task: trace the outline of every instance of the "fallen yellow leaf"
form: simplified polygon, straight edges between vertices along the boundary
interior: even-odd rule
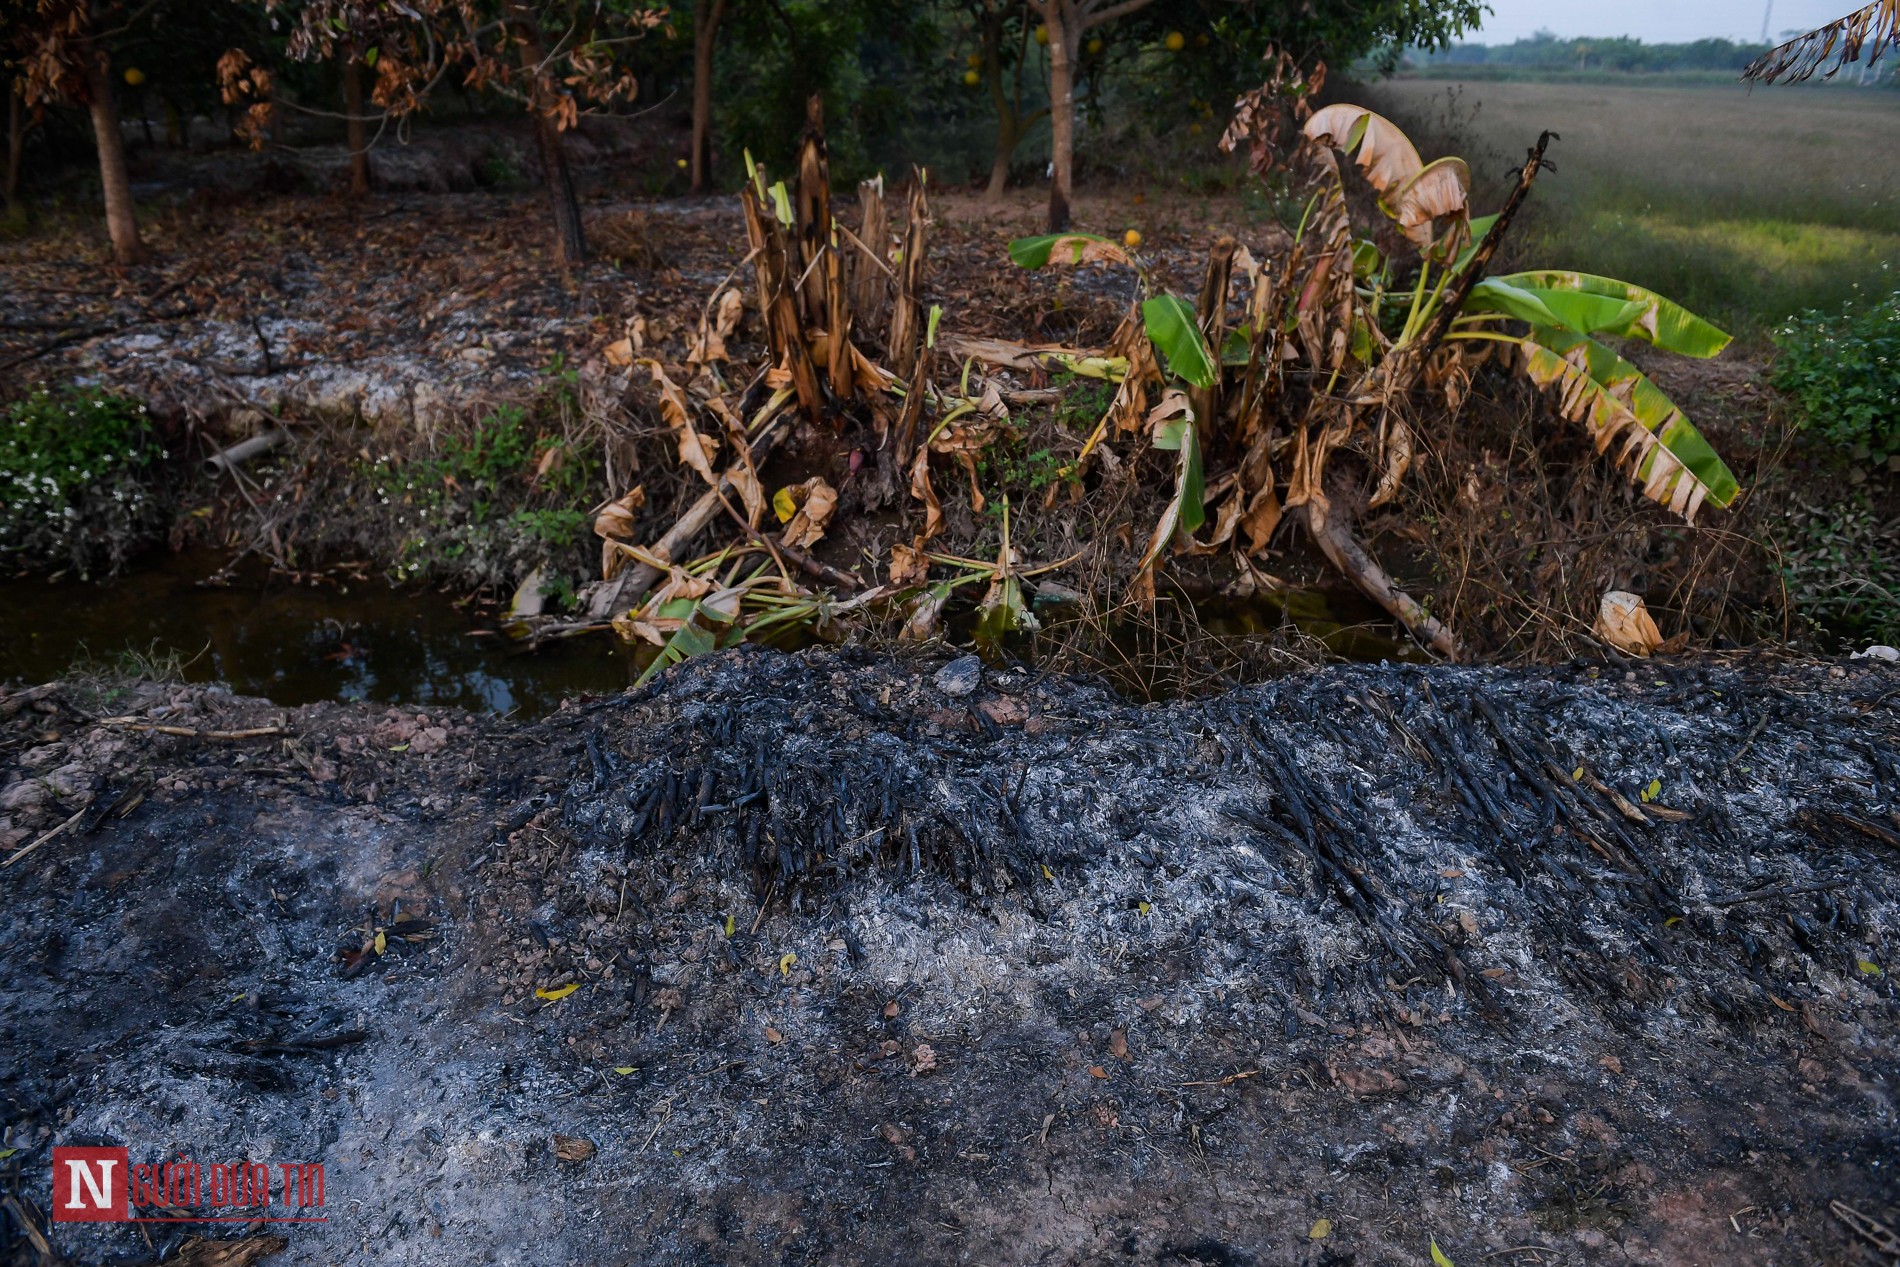
[[[1329,1219],[1320,1218],[1312,1226],[1308,1234],[1310,1240],[1322,1240],[1329,1236],[1333,1229],[1333,1225]]]
[[[385,954],[387,949],[387,942],[385,932],[379,929],[375,933],[373,945],[375,952],[379,955]]]
[[[614,1067],[613,1072],[619,1075],[625,1076],[637,1071],[637,1067],[629,1066]]]
[[[571,983],[554,989],[537,988],[535,992],[536,997],[550,1002],[560,1000],[575,992],[578,988],[578,983]]]
[[[1883,975],[1882,970],[1877,964],[1869,960],[1860,959],[1857,966],[1860,972],[1865,975],[1874,976]]]
[[[788,976],[792,967],[797,961],[797,953],[788,951],[779,959],[779,965],[782,976]]]

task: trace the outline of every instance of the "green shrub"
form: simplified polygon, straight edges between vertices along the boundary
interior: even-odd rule
[[[392,574],[402,581],[431,580],[446,576],[487,584],[509,584],[538,563],[566,555],[569,563],[593,557],[587,549],[589,517],[579,506],[588,504],[602,470],[599,449],[542,430],[555,424],[547,412],[560,407],[571,387],[563,366],[550,369],[551,393],[531,409],[505,404],[481,417],[468,430],[445,433],[432,455],[404,458],[388,453],[358,467],[365,512],[362,524],[373,538],[386,533],[397,539]]]
[[[1900,643],[1900,525],[1882,521],[1864,498],[1827,506],[1798,507],[1789,514],[1782,544],[1783,571],[1791,603],[1807,620],[1832,637],[1856,645],[1869,640],[1890,644]]]
[[[147,468],[165,454],[142,405],[124,398],[94,391],[71,391],[57,394],[41,391],[7,407],[0,417],[0,559],[11,565],[70,566],[84,575],[103,564],[114,571],[152,524],[157,510],[145,477]]]
[[[1806,429],[1839,447],[1860,462],[1873,462],[1900,471],[1900,290],[1874,304],[1861,306],[1850,300],[1836,315],[1808,310],[1789,320],[1772,335],[1781,353],[1770,381],[1796,398]]]

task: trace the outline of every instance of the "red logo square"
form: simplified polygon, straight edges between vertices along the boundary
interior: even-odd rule
[[[57,1147],[53,1149],[52,1205],[54,1222],[128,1221],[129,1150],[122,1147]]]

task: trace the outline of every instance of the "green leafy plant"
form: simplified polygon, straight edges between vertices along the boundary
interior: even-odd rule
[[[1900,642],[1900,524],[1883,522],[1864,498],[1828,506],[1803,506],[1790,511],[1780,543],[1783,573],[1792,605],[1807,619],[1835,637],[1854,642],[1872,640],[1892,645]]]
[[[1866,306],[1850,302],[1835,314],[1804,310],[1774,331],[1772,337],[1780,352],[1771,382],[1794,397],[1806,430],[1842,450],[1857,463],[1900,469],[1900,290]]]
[[[572,385],[570,372],[558,361],[549,369],[546,389],[531,406],[505,405],[486,413],[466,429],[446,431],[428,456],[382,455],[363,465],[358,474],[375,520],[402,536],[395,576],[409,581],[448,572],[498,585],[562,551],[574,551],[577,563],[589,521],[584,507],[601,470],[599,453],[549,429],[559,426]]]
[[[156,509],[145,476],[148,466],[166,455],[142,404],[103,392],[75,391],[58,394],[38,392],[10,406],[0,418],[0,555],[33,565],[67,564],[85,573],[104,556],[109,565],[117,567]]]

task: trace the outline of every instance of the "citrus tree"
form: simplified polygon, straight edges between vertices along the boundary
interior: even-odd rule
[[[131,8],[117,0],[5,0],[0,35],[8,46],[17,91],[25,110],[43,110],[49,103],[82,105],[89,114],[97,148],[106,221],[114,258],[121,266],[142,262],[147,252],[139,232],[126,161],[112,59],[113,42],[138,23],[150,20],[153,5]]]

